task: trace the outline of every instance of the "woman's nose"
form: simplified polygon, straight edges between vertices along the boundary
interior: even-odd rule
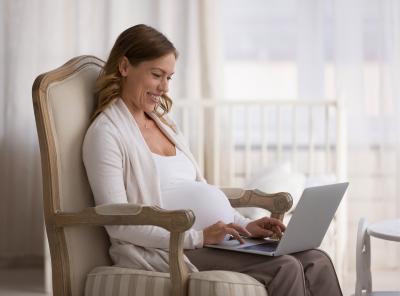
[[[163,78],[159,85],[159,90],[165,93],[167,93],[169,89],[169,83],[168,79],[165,78],[164,80]]]

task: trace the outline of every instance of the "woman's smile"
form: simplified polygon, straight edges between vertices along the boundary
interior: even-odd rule
[[[147,95],[154,104],[158,104],[160,100],[161,96],[162,95],[151,93],[152,92],[147,92]]]

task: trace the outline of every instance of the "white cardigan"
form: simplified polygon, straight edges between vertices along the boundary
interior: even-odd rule
[[[116,203],[131,203],[149,205],[163,206],[161,198],[160,182],[153,156],[144,139],[136,122],[122,99],[118,99],[96,118],[87,131],[83,145],[83,159],[91,188],[93,192],[96,205]],[[110,237],[111,243],[110,254],[115,264],[119,266],[155,271],[169,272],[168,262],[169,232],[162,228],[155,226],[107,226],[106,229]],[[205,182],[195,161],[182,135],[177,129],[173,121],[164,115],[164,119],[178,131],[175,132],[154,114],[149,114],[163,132],[191,161],[196,169],[196,181]],[[190,249],[203,247],[203,232],[191,229],[185,232],[184,243],[184,249]],[[235,223],[245,226],[249,222],[235,210]],[[196,267],[185,257],[190,272],[197,271]]]

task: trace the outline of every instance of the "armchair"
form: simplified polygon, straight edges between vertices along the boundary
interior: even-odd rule
[[[50,248],[52,271],[53,293],[58,296],[70,295],[201,295],[204,286],[208,287],[209,295],[267,295],[263,285],[247,275],[226,271],[211,271],[189,274],[183,261],[182,241],[184,232],[193,225],[195,217],[191,210],[167,211],[157,207],[129,204],[119,204],[95,206],[81,157],[81,148],[85,133],[90,123],[89,119],[95,107],[95,102],[93,94],[95,81],[104,62],[94,56],[80,56],[71,60],[59,68],[39,76],[33,84],[33,102],[41,155],[43,183],[43,202],[46,230]],[[170,231],[170,273],[162,273],[113,267],[108,252],[110,244],[103,225],[156,225]],[[275,218],[282,219],[285,212],[289,210],[292,204],[291,196],[287,193],[267,194],[258,191],[229,188],[223,188],[233,206],[258,206],[269,210]]]

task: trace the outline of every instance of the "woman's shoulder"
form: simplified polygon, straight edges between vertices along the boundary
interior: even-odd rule
[[[116,132],[116,130],[117,130],[115,126],[107,116],[102,112],[96,117],[90,125],[87,131],[87,133],[105,133]]]
[[[112,143],[116,144],[119,142],[118,137],[118,132],[116,128],[105,114],[100,113],[90,125],[86,132],[83,145],[86,146],[90,146],[108,143],[108,144]]]

